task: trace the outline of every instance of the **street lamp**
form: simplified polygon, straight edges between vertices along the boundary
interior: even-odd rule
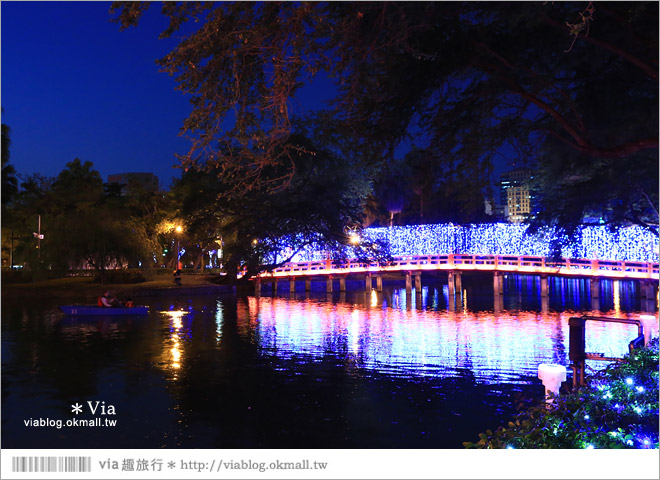
[[[177,258],[176,269],[178,270],[180,267],[180,235],[183,230],[182,226],[178,225],[179,226],[176,226],[175,230],[177,234]]]

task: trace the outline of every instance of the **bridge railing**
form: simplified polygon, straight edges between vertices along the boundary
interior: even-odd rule
[[[583,259],[550,259],[545,257],[498,255],[447,254],[441,255],[406,256],[394,257],[391,262],[384,264],[352,260],[336,263],[331,260],[289,263],[260,276],[273,276],[277,277],[319,275],[376,272],[421,270],[475,270],[529,273],[541,273],[561,275],[591,276],[600,277],[658,279],[659,268],[657,263]]]

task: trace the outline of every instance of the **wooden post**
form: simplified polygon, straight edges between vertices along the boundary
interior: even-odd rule
[[[417,272],[415,275],[415,289],[416,293],[420,293],[420,295],[422,291],[421,282],[421,272]]]
[[[376,288],[377,292],[382,292],[383,288],[383,279],[382,275],[377,275],[376,278]]]
[[[365,290],[366,292],[370,292],[372,288],[372,278],[370,273],[367,273],[365,279]]]
[[[326,281],[326,289],[327,293],[332,293],[333,291],[333,279],[331,275],[328,275]]]
[[[346,292],[346,277],[347,276],[343,275],[339,277],[339,280],[340,292]]]
[[[571,363],[570,367],[573,371],[573,389],[584,384],[584,373],[586,357],[585,346],[585,318],[577,317],[571,317],[569,320],[569,359]]]
[[[289,289],[291,293],[295,293],[296,285],[296,278],[294,277],[290,277],[289,288]]]
[[[460,294],[462,293],[462,273],[459,271],[455,271],[454,274],[454,279],[455,287],[456,291]]]
[[[261,278],[258,276],[257,275],[255,282],[255,295],[261,295],[262,289]]]
[[[310,292],[311,290],[311,278],[309,277],[308,276],[305,280],[305,290],[306,292]]]
[[[412,277],[411,272],[406,272],[405,274],[406,288],[406,294],[409,295],[412,293]]]
[[[279,286],[279,282],[277,278],[275,278],[272,283],[273,285],[273,293],[274,295],[277,294],[278,288]]]

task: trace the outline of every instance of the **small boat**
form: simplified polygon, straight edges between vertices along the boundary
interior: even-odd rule
[[[68,315],[86,316],[91,315],[115,316],[116,315],[147,315],[149,311],[149,306],[121,307],[101,307],[94,305],[64,305],[59,307],[61,311]]]

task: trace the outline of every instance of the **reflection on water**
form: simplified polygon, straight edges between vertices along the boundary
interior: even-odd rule
[[[147,298],[142,302],[151,306],[148,317],[65,318],[54,301],[12,300],[2,302],[2,441],[5,448],[437,448],[461,448],[461,443],[508,421],[520,399],[538,399],[544,391],[536,375],[539,363],[568,364],[568,317],[585,313],[632,318],[651,311],[642,309],[635,282],[602,282],[596,310],[587,282],[575,279],[550,279],[548,296],[542,299],[540,283],[536,277],[509,276],[503,280],[503,294],[494,296],[492,277],[482,282],[465,282],[455,296],[442,281],[425,283],[420,291],[408,296],[400,285],[386,285],[382,292],[360,288],[328,295],[323,291],[240,297]],[[114,429],[82,431],[26,428],[22,421],[31,418],[71,418],[71,403],[101,400],[117,409],[119,425]],[[625,355],[629,341],[637,336],[637,327],[622,324],[587,322],[587,351],[614,357]],[[656,317],[652,334],[658,335]],[[593,368],[605,366],[592,361]]]
[[[355,366],[397,376],[426,375],[446,377],[472,375],[480,382],[493,383],[518,380],[522,377],[536,375],[539,363],[554,363],[568,366],[568,320],[575,312],[482,311],[472,312],[467,309],[467,295],[460,299],[461,311],[437,310],[439,290],[424,288],[421,295],[406,295],[405,289],[395,289],[387,295],[371,290],[365,303],[337,303],[307,299],[261,297],[248,299],[248,309],[259,347],[264,354],[287,358],[302,354],[318,358],[330,354],[338,356]],[[637,336],[637,328],[631,325],[588,323],[587,351],[601,352],[610,357],[625,355],[629,341]],[[615,309],[607,313],[611,316],[626,317],[620,310],[616,286]]]

